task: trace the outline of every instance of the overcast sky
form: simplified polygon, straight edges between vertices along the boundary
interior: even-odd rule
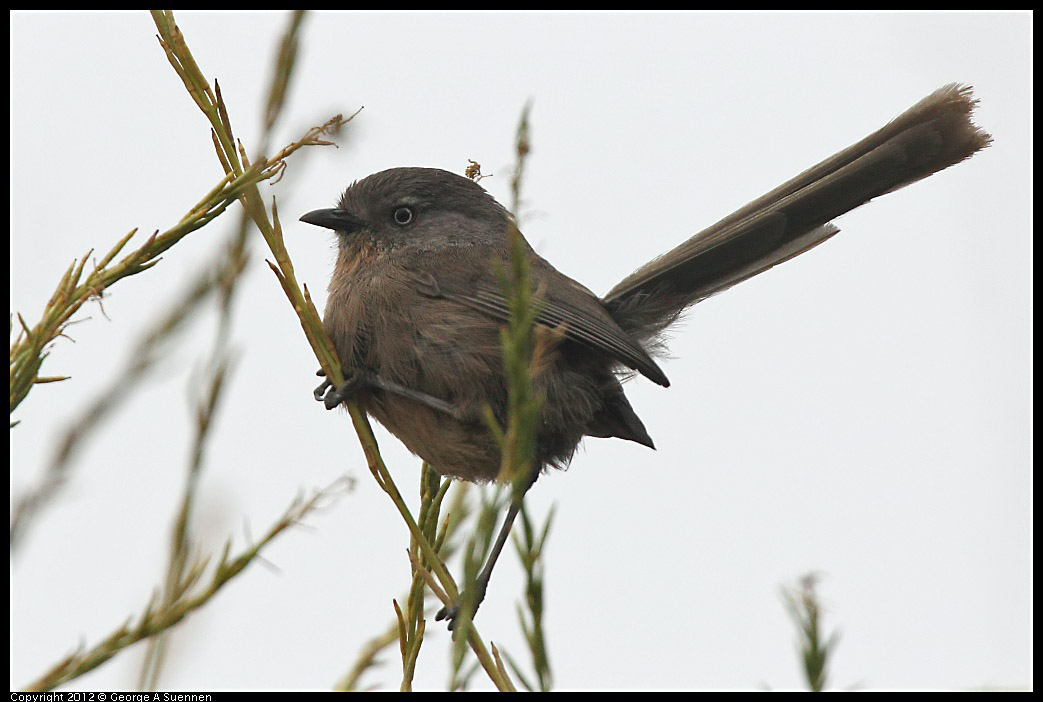
[[[293,159],[281,184],[261,187],[276,197],[298,276],[322,302],[334,255],[333,235],[296,221],[301,212],[330,205],[349,182],[384,168],[416,164],[462,172],[470,158],[494,175],[481,184],[507,204],[514,132],[522,105],[532,99],[532,146],[520,219],[529,242],[558,268],[601,294],[639,265],[823,158],[865,136],[936,88],[953,81],[973,84],[982,104],[975,118],[996,140],[971,160],[839,218],[842,234],[813,251],[697,306],[673,332],[668,390],[638,378],[626,390],[658,447],[589,438],[567,472],[544,476],[530,495],[534,515],[558,507],[546,554],[546,633],[558,688],[790,688],[802,685],[793,637],[778,589],[810,571],[820,572],[827,627],[843,632],[831,672],[834,686],[878,688],[1031,687],[1032,28],[1030,14],[536,14],[316,14],[308,16],[279,145],[339,112],[361,111],[343,144]],[[232,344],[239,358],[208,451],[195,528],[207,552],[264,533],[301,489],[325,486],[343,474],[357,478],[356,489],[333,507],[279,537],[256,563],[175,632],[163,688],[329,688],[346,673],[364,642],[386,628],[409,579],[406,528],[369,474],[346,415],[324,411],[310,399],[317,365],[256,236],[236,306]],[[105,250],[127,231],[167,230],[218,181],[220,172],[205,120],[166,61],[147,12],[113,14],[11,14],[11,309],[34,324],[71,259]],[[172,518],[183,486],[200,371],[212,345],[215,315],[207,312],[171,350],[160,367],[86,443],[58,500],[38,518],[11,562],[11,687],[24,686],[82,641],[91,646],[141,609],[163,577]],[[35,388],[12,416],[12,496],[37,482],[61,432],[123,369],[136,339],[223,245],[237,217],[231,212],[174,247],[153,270],[118,283],[53,345],[41,372],[73,379]],[[256,145],[263,97],[284,13],[180,13],[176,17],[203,72],[220,81],[237,135],[249,150]],[[508,551],[476,621],[484,638],[528,661],[514,612],[522,593],[521,569]],[[69,690],[132,688],[141,658],[140,645],[67,686]],[[431,620],[415,687],[445,687],[447,635]],[[400,487],[415,505],[419,461],[380,428],[379,445]],[[400,666],[396,646],[363,682],[397,690]]]

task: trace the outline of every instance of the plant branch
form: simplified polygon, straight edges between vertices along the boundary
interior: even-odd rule
[[[339,480],[324,489],[306,499],[298,497],[260,540],[233,558],[229,558],[231,543],[227,543],[208,582],[199,589],[210,558],[196,559],[185,571],[184,577],[177,583],[172,597],[161,602],[155,593],[135,625],[129,620],[96,645],[89,649],[79,648],[26,687],[26,691],[47,691],[84,674],[106,662],[124,648],[169,629],[209,602],[219,590],[245,569],[273,539],[289,527],[298,523],[310,512],[325,507],[345,490],[346,482]]]
[[[275,259],[268,262],[299,318],[306,336],[328,380],[338,385],[345,381],[335,350],[322,324],[307,287],[300,288],[284,241],[276,205],[273,200],[270,220],[255,182],[252,187],[244,188],[241,197],[245,209],[260,231]],[[234,139],[227,111],[216,82],[213,91],[191,54],[181,32],[169,11],[153,11],[153,18],[160,33],[159,40],[171,64],[210,123],[215,135],[218,155],[228,174],[237,173],[248,160],[242,147],[233,148]],[[454,598],[458,593],[456,585],[405,504],[384,463],[367,418],[357,407],[349,403],[348,411],[363,448],[369,469],[380,487],[389,495],[446,593]],[[487,651],[476,630],[472,626],[468,633],[468,641],[489,676],[499,689],[513,689]],[[303,141],[311,138],[313,143],[326,143],[318,139],[326,128],[339,127],[349,121],[337,116],[321,128],[310,131]],[[296,149],[292,145],[265,163],[269,169]]]

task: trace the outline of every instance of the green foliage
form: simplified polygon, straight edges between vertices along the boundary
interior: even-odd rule
[[[839,641],[839,633],[835,632],[826,637],[823,633],[821,620],[823,611],[815,589],[819,578],[814,574],[808,574],[801,579],[798,588],[784,589],[782,595],[791,617],[798,629],[798,647],[802,663],[802,667],[809,689],[816,692],[823,691],[828,685],[828,665]]]

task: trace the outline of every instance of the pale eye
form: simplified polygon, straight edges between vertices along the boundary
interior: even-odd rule
[[[393,216],[395,222],[400,225],[407,225],[412,222],[414,218],[414,214],[412,209],[406,206],[401,206],[394,211]]]

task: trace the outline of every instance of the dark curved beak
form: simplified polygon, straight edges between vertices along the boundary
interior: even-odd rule
[[[359,230],[365,226],[365,221],[346,210],[338,208],[313,210],[300,217],[300,221],[340,232],[351,233]]]

